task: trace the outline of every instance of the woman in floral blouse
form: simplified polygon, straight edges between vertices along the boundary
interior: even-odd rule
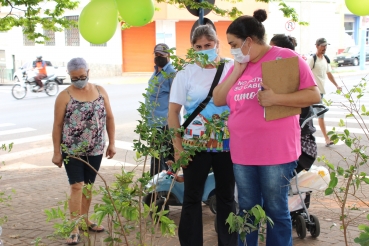
[[[77,156],[87,162],[98,171],[102,160],[105,144],[105,127],[110,141],[106,151],[106,157],[110,159],[115,155],[115,127],[114,120],[107,92],[100,86],[89,83],[89,70],[86,61],[82,58],[73,58],[67,65],[68,72],[71,78],[72,85],[67,88],[59,94],[55,102],[53,132],[52,132],[54,151],[52,162],[61,169],[63,161],[70,155],[68,163],[65,166],[70,185],[71,191],[69,202],[69,207],[71,219],[76,219],[85,216],[84,218],[89,230],[96,232],[103,232],[105,228],[90,221],[87,216],[91,201],[91,192],[86,195],[82,193],[83,185],[88,184],[93,184],[97,175],[96,172],[83,162],[70,156]],[[66,243],[69,245],[77,245],[80,241],[78,225],[72,232]]]

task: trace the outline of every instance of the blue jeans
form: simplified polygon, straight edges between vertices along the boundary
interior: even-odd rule
[[[257,204],[262,205],[267,215],[271,218],[274,223],[274,226],[267,225],[267,231],[266,246],[292,246],[292,226],[291,219],[288,207],[288,198],[289,184],[290,180],[293,176],[293,172],[297,165],[296,161],[293,162],[279,165],[259,166],[248,166],[235,164],[233,166],[236,183],[238,190],[238,198],[240,215],[243,215],[243,210],[247,211]],[[258,231],[254,231],[246,236],[247,246],[258,246]],[[244,244],[239,238],[239,246],[243,246]]]

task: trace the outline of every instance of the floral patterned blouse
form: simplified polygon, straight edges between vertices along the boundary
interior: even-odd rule
[[[62,144],[65,145],[68,150],[69,154],[77,154],[81,156],[94,156],[103,154],[105,144],[105,140],[106,112],[104,103],[104,99],[96,86],[99,93],[99,97],[91,102],[82,102],[74,99],[70,94],[68,90],[67,91],[70,97],[71,98],[66,107],[66,112],[64,120],[62,135]],[[81,148],[82,152],[77,153],[77,149]],[[83,145],[87,146],[82,147]]]

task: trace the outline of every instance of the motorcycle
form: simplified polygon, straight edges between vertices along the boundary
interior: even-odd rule
[[[12,94],[14,98],[18,100],[23,99],[26,95],[28,90],[29,90],[34,93],[38,93],[36,89],[38,87],[36,82],[34,78],[36,75],[35,71],[34,73],[24,71],[23,74],[23,78],[13,86],[12,90]],[[57,75],[52,74],[41,80],[44,86],[44,90],[46,94],[50,96],[56,96],[59,90],[59,85],[62,85],[65,78],[59,77],[55,76]]]

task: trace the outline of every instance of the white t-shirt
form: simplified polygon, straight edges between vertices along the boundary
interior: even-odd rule
[[[317,57],[314,68],[313,67],[314,61],[313,56],[310,56],[307,61],[309,65],[310,69],[312,69],[313,74],[316,82],[320,91],[320,93],[325,94],[325,87],[324,89],[325,82],[327,78],[327,73],[332,71],[331,65],[328,63],[327,62],[324,56],[322,56],[322,58]]]
[[[173,82],[170,94],[169,102],[179,104],[184,106],[184,118],[187,118],[207,96],[208,94],[217,70],[216,68],[206,69],[201,67],[196,64],[189,64],[183,70],[178,72]],[[221,138],[223,138],[227,129],[218,131],[217,134],[210,128],[225,128],[227,124],[223,122],[228,119],[229,111],[229,106],[224,106],[218,107],[214,105],[212,98],[207,105],[187,128],[183,137],[184,139],[188,140],[200,138],[205,134],[221,143]],[[228,71],[234,64],[233,60],[226,58],[226,62],[219,82],[222,82]],[[223,146],[219,143],[215,148],[219,151],[223,151]],[[204,150],[206,149],[204,145]]]

